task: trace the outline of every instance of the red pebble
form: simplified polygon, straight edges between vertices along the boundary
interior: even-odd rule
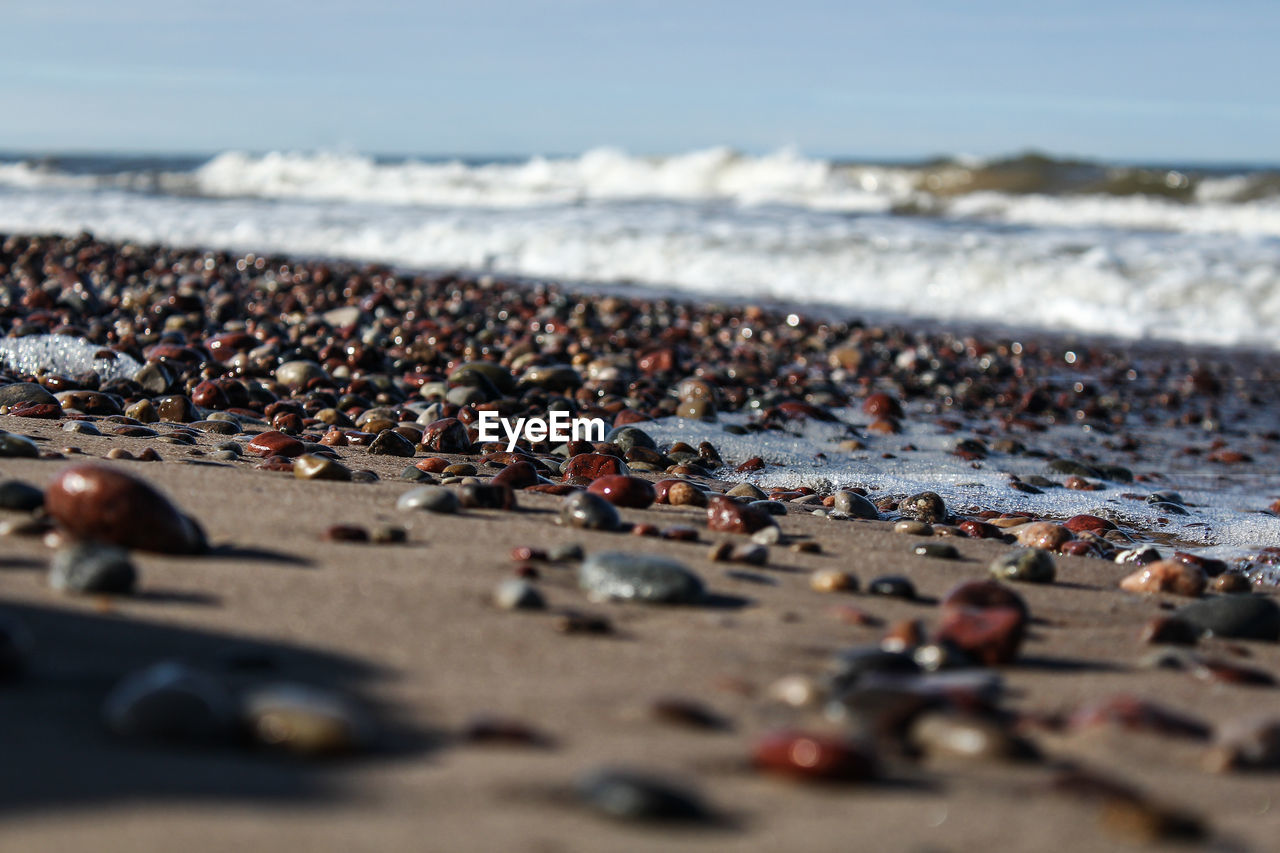
[[[753,764],[761,770],[804,780],[819,781],[861,781],[873,778],[876,773],[875,761],[869,753],[849,741],[828,735],[795,731],[781,731],[768,734],[757,740],[753,748]]]
[[[246,450],[258,456],[274,456],[294,457],[302,455],[306,451],[303,443],[295,438],[274,430],[261,433],[253,437],[246,445]]]
[[[1072,517],[1063,522],[1063,526],[1075,533],[1086,531],[1102,532],[1117,529],[1116,525],[1110,521],[1094,515],[1080,514]]]
[[[903,411],[899,402],[886,393],[876,393],[867,397],[863,403],[862,410],[865,414],[877,418],[882,417],[903,418]]]
[[[535,468],[532,464],[526,461],[519,461],[508,465],[491,478],[490,482],[494,484],[504,484],[513,489],[522,489],[539,484],[539,477]]]
[[[73,538],[105,542],[126,548],[168,553],[196,553],[206,550],[206,540],[198,523],[180,511],[147,483],[128,474],[103,466],[86,464],[69,467],[57,476],[45,491],[45,512]]]
[[[776,525],[773,517],[764,511],[752,506],[738,504],[729,498],[722,496],[709,497],[707,511],[707,529],[726,532],[750,534],[767,527]]]
[[[593,480],[588,488],[589,492],[599,495],[616,506],[634,508],[647,508],[656,501],[656,491],[649,481],[636,477],[621,475],[606,475]]]
[[[589,481],[593,481],[601,477],[616,475],[629,475],[629,470],[623,460],[615,456],[597,453],[582,453],[571,458],[565,470],[564,474],[567,479],[580,478]]]

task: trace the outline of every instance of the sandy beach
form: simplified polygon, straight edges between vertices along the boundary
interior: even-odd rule
[[[1036,427],[1073,414],[1126,434],[1105,380],[1063,402],[1027,347],[980,341],[948,369],[960,376],[986,352],[1019,370],[978,379],[967,403],[918,382],[919,369],[894,372],[896,331],[852,328],[847,346],[822,322],[745,309],[671,308],[610,299],[603,326],[560,329],[600,301],[511,286],[469,304],[473,283],[395,284],[386,272],[295,261],[293,290],[219,280],[201,290],[151,273],[98,294],[97,314],[33,299],[20,311],[24,335],[68,331],[145,362],[159,391],[95,376],[41,376],[58,401],[8,371],[2,475],[40,489],[50,517],[8,509],[0,599],[9,644],[0,720],[8,733],[0,797],[5,846],[38,852],[91,844],[111,850],[255,848],[621,850],[668,849],[1094,850],[1191,841],[1215,850],[1268,849],[1275,832],[1273,754],[1265,726],[1234,737],[1234,722],[1276,712],[1277,615],[1256,639],[1205,635],[1190,616],[1152,627],[1194,601],[1271,599],[1274,587],[1251,585],[1266,556],[1235,564],[1116,555],[1153,544],[1166,558],[1185,544],[1095,516],[1051,519],[951,506],[925,512],[912,495],[783,489],[716,497],[777,464],[672,447],[571,446],[574,459],[631,470],[617,486],[642,493],[655,481],[696,484],[687,505],[621,506],[613,531],[565,524],[564,506],[601,478],[560,470],[548,445],[505,457],[499,447],[448,447],[458,428],[429,418],[474,417],[477,406],[528,412],[559,398],[642,431],[651,417],[755,410],[761,439],[838,411],[860,411],[847,452],[909,455],[898,421],[956,418],[961,461],[976,467],[1024,452],[984,428],[1006,411],[1006,432],[1035,445]],[[246,744],[190,734],[158,743],[146,720],[126,736],[103,710],[123,678],[165,659],[180,661],[235,697],[281,682],[309,684],[352,703],[368,734],[341,738],[344,755],[306,756],[259,727]],[[1241,414],[1203,462],[1231,472],[1252,463],[1224,455],[1241,446],[1264,458],[1273,438],[1248,426],[1270,403],[1216,390],[1212,363],[1189,372],[1180,354],[1130,402],[1136,418],[1156,399],[1168,418]],[[682,605],[603,600],[579,576],[583,561],[512,552],[574,545],[588,560],[615,551],[674,559],[701,587]],[[167,517],[123,500],[125,526],[105,524],[111,501],[66,507],[67,470],[87,463],[146,482],[204,529],[199,546],[153,550]],[[49,584],[49,560],[79,539],[125,543],[138,576],[125,595],[60,591]],[[1096,459],[1037,487],[1014,476],[1011,494],[1060,488],[1071,477],[1136,505],[1160,483],[1161,452],[1130,449],[1133,471]],[[603,768],[646,774],[678,788],[667,792],[687,819],[675,821],[609,799],[581,781]],[[416,488],[483,503],[505,493],[517,506],[437,512],[396,507]],[[991,562],[1034,540],[1056,567],[1047,579],[1022,566],[992,582]],[[410,302],[435,330],[420,349],[395,331]],[[506,311],[535,311],[557,351],[539,351]],[[708,524],[707,501],[766,533],[752,556],[753,536]],[[418,422],[405,416],[434,382],[453,400]],[[497,607],[494,592],[518,577],[539,606]],[[680,335],[638,321],[653,309],[679,316]],[[288,387],[279,371],[310,352],[303,386]],[[699,325],[757,329],[756,339],[697,333]],[[839,493],[849,507],[869,506],[873,521],[832,509]],[[1147,564],[1162,567],[1125,592],[1116,587]],[[964,582],[982,582],[988,601],[952,592]],[[917,555],[922,543],[955,547],[954,557]],[[1117,363],[1081,347],[1081,367]],[[351,528],[397,542],[350,542]],[[81,243],[83,259],[120,251]],[[840,758],[825,775],[812,751]],[[515,489],[483,485],[500,470]],[[303,468],[355,481],[309,479]],[[162,713],[190,720],[181,704]]]

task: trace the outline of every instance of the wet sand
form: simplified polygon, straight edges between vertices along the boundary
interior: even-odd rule
[[[396,497],[414,486],[395,479],[406,460],[367,455],[362,447],[333,448],[343,460],[381,473],[379,483],[306,482],[239,463],[226,467],[184,464],[190,448],[126,438],[67,435],[54,423],[0,416],[0,428],[41,438],[46,450],[73,445],[98,458],[114,447],[157,447],[165,462],[104,462],[145,478],[204,524],[214,551],[206,556],[134,555],[141,574],[138,596],[113,598],[67,596],[50,590],[44,576],[49,550],[37,539],[7,536],[0,574],[0,610],[24,618],[36,641],[29,677],[3,689],[0,726],[8,734],[0,784],[0,820],[7,848],[29,851],[93,848],[217,850],[236,845],[293,849],[761,850],[1011,850],[1128,848],[1129,836],[1102,825],[1100,804],[1053,790],[1068,764],[1135,787],[1178,812],[1204,819],[1213,849],[1269,849],[1279,827],[1273,774],[1212,774],[1201,768],[1206,742],[1108,726],[1072,733],[1025,722],[1120,693],[1133,693],[1210,724],[1280,708],[1277,689],[1204,682],[1183,671],[1144,669],[1136,664],[1154,648],[1139,641],[1141,626],[1180,598],[1121,594],[1114,585],[1129,570],[1108,561],[1059,556],[1057,583],[1015,585],[1035,618],[1017,663],[999,668],[1010,689],[1006,702],[1047,758],[1035,763],[888,760],[881,781],[836,785],[806,784],[762,774],[748,766],[753,739],[777,727],[838,731],[817,709],[789,708],[767,698],[769,684],[793,672],[820,677],[835,651],[879,641],[887,625],[907,618],[937,624],[936,601],[960,581],[983,579],[1005,543],[951,537],[959,562],[914,556],[917,538],[893,533],[891,522],[828,521],[795,506],[779,521],[785,534],[821,544],[818,555],[773,546],[765,568],[709,562],[709,543],[734,537],[705,530],[704,509],[663,506],[621,512],[627,521],[697,526],[701,542],[683,543],[555,526],[560,497],[520,492],[520,512],[469,510],[455,517],[395,510]],[[379,709],[384,735],[372,754],[321,762],[120,742],[103,730],[98,711],[107,688],[124,673],[170,655],[211,666],[248,647],[283,675],[352,692]],[[571,543],[594,550],[638,550],[675,556],[703,578],[717,606],[660,607],[587,601],[571,567],[537,563],[551,611],[498,611],[487,600],[498,581],[513,574],[512,547]],[[603,764],[655,770],[697,788],[721,817],[716,824],[678,829],[610,822],[588,812],[563,793],[578,774]],[[865,584],[877,575],[905,574],[924,601],[816,593],[808,585],[812,569],[847,568]],[[517,719],[552,738],[549,748],[465,743],[457,738],[471,716],[486,713]],[[695,699],[728,720],[727,731],[692,730],[654,719],[645,710],[659,696]],[[409,542],[397,546],[322,542],[323,530],[336,523],[405,525]],[[1280,647],[1273,643],[1207,639],[1196,651],[1280,672]],[[615,624],[613,636],[565,635],[555,630],[555,611],[566,606],[605,616]],[[42,486],[80,456],[60,460],[4,459],[0,473]],[[859,609],[878,624],[852,624],[842,605]],[[205,450],[224,437],[204,436]]]

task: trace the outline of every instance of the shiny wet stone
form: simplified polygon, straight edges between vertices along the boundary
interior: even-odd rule
[[[31,484],[17,480],[10,480],[0,483],[0,509],[29,512],[41,508],[44,502],[43,492]]]
[[[938,559],[955,560],[960,556],[958,550],[952,545],[948,543],[924,543],[914,547],[912,552],[916,555]]]
[[[65,592],[85,594],[92,593],[125,594],[133,592],[137,582],[137,572],[125,549],[94,542],[72,544],[54,553],[50,564],[49,583],[53,589]]]
[[[654,555],[614,551],[597,553],[590,556],[579,566],[579,585],[594,598],[622,600],[659,604],[691,604],[700,601],[704,595],[703,583],[698,577],[678,561]]]
[[[196,745],[212,745],[226,742],[235,734],[237,718],[235,701],[226,685],[212,675],[178,663],[168,662],[157,664],[127,676],[106,697],[103,713],[108,729],[120,736],[148,740]]]
[[[1056,576],[1056,569],[1051,555],[1046,551],[1039,548],[1024,548],[1000,555],[990,565],[990,574],[999,579],[1035,583],[1052,583]]]
[[[577,492],[567,497],[562,505],[559,518],[564,525],[584,529],[610,531],[618,529],[621,523],[621,519],[615,507],[601,496],[588,492]]]

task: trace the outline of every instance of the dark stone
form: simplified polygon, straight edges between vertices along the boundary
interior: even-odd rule
[[[900,576],[881,576],[868,583],[867,592],[871,594],[904,599],[913,601],[916,597],[916,590],[913,583],[907,578]]]
[[[641,478],[622,475],[607,475],[594,479],[588,488],[588,492],[599,495],[616,506],[635,508],[645,508],[653,504],[656,498],[656,491],[650,482]]]
[[[1280,608],[1271,598],[1255,595],[1231,595],[1220,597],[1210,597],[1183,606],[1174,612],[1176,617],[1214,636],[1241,639],[1254,639],[1274,641],[1280,638]]]
[[[560,515],[561,522],[568,526],[596,530],[612,531],[618,529],[621,523],[621,518],[613,505],[598,495],[587,492],[577,492],[567,497],[562,505]]]
[[[901,514],[907,517],[929,524],[944,522],[948,516],[947,508],[942,498],[934,492],[926,491],[912,495],[900,502],[898,509]]]
[[[25,482],[14,480],[9,480],[0,483],[0,509],[31,512],[42,507],[44,502],[44,495],[41,490]]]
[[[59,405],[56,397],[45,388],[35,383],[14,383],[0,387],[0,406],[6,406],[10,407],[49,404]]]
[[[636,822],[674,823],[700,822],[709,820],[711,815],[706,805],[696,793],[651,775],[628,770],[607,768],[594,770],[580,777],[575,786],[578,797],[588,808],[606,817],[616,820]]]
[[[161,663],[127,676],[106,697],[103,714],[108,728],[118,735],[132,738],[197,745],[211,745],[227,742],[236,732],[236,704],[228,688],[209,674],[175,663]]]
[[[461,505],[466,508],[511,510],[516,507],[515,495],[511,488],[501,483],[495,484],[491,482],[476,484],[464,484],[459,491],[459,497]]]
[[[392,429],[388,429],[380,432],[368,447],[367,452],[373,455],[385,455],[409,458],[414,456],[416,451],[414,443],[410,441]]]
[[[85,542],[70,545],[55,552],[51,561],[49,583],[52,588],[63,592],[126,594],[133,592],[137,581],[137,573],[125,549],[95,542]]]
[[[708,499],[707,518],[707,525],[710,530],[735,533],[750,534],[767,527],[776,526],[776,522],[771,515],[753,506],[739,504],[724,496],[713,496]]]
[[[878,520],[881,516],[873,503],[865,497],[854,492],[846,491],[836,491],[833,496],[833,509],[847,514],[855,518],[870,520]]]

